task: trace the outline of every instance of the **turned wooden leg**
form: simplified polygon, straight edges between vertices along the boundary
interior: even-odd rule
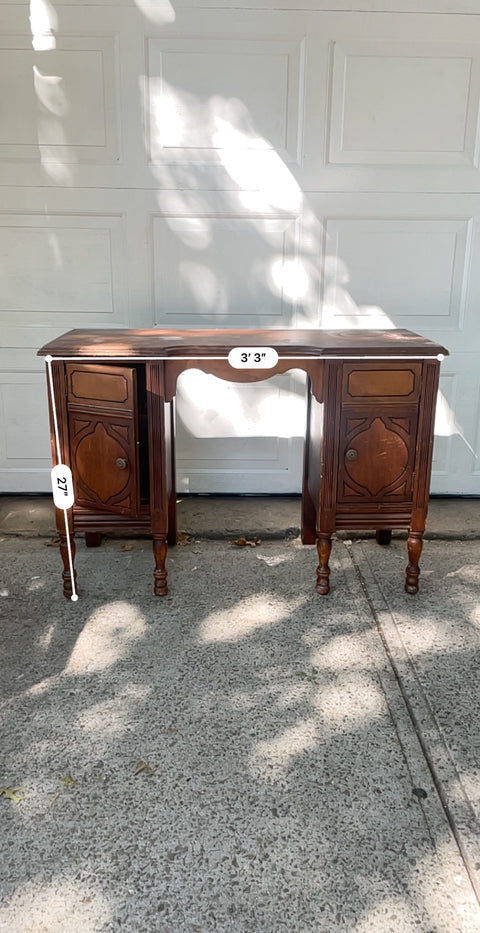
[[[60,553],[62,558],[64,569],[62,576],[63,580],[63,594],[66,598],[70,599],[73,593],[72,581],[70,569],[70,565],[67,540],[67,535],[61,533],[60,538]],[[74,536],[69,535],[72,561],[72,566],[74,569],[74,562],[76,550]],[[75,585],[77,577],[76,572],[73,568],[73,574]]]
[[[418,583],[420,571],[418,566],[423,544],[422,537],[423,533],[418,531],[414,531],[410,529],[407,544],[409,562],[406,571],[405,589],[407,593],[414,595],[418,592]]]
[[[153,551],[155,560],[154,579],[154,594],[157,596],[163,596],[168,593],[167,578],[167,573],[165,565],[168,547],[167,542],[167,534],[162,535],[155,535],[153,539]]]
[[[391,543],[392,533],[391,529],[377,529],[376,534],[376,541],[381,545],[388,545]]]
[[[85,532],[85,542],[86,546],[90,548],[95,547],[100,547],[102,539],[102,534],[99,532]]]
[[[327,595],[330,589],[329,584],[330,569],[328,563],[332,547],[331,534],[320,534],[317,538],[317,548],[319,560],[319,564],[317,568],[317,576],[316,591],[321,595]]]

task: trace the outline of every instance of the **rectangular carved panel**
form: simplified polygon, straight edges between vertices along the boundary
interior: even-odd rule
[[[90,364],[83,364],[67,363],[66,367],[69,405],[84,405],[87,400],[90,408],[106,408],[119,409],[123,411],[133,412],[134,408],[135,384],[135,370],[132,368]]]
[[[419,392],[422,363],[412,363],[393,365],[389,369],[385,369],[383,364],[345,364],[344,371],[342,396],[344,400],[372,398],[393,398],[397,397],[403,401],[407,400],[414,401],[418,396]]]

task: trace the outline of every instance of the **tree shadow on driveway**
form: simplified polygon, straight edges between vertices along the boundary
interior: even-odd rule
[[[149,543],[138,541],[126,552],[119,541],[108,542],[95,561],[79,549],[78,571],[85,593],[75,605],[63,600],[37,540],[6,543],[6,595],[1,603],[3,640],[10,657],[2,675],[1,786],[19,789],[20,802],[0,797],[0,825],[6,853],[0,875],[3,895],[0,922],[11,933],[30,927],[36,931],[248,931],[420,931],[438,933],[478,929],[479,915],[469,882],[376,633],[376,627],[346,548],[338,543],[332,561],[332,594],[323,600],[314,593],[314,550],[290,541],[237,550],[224,542],[201,542],[172,552],[171,596],[161,600],[150,595],[151,551]],[[13,570],[15,546],[37,584],[25,601]]]

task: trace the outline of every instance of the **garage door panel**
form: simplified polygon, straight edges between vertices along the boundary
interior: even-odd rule
[[[309,296],[305,270],[299,254],[298,233],[298,218],[267,216],[224,215],[218,214],[153,218],[154,287],[155,323],[161,326],[192,326],[243,327],[295,326],[297,311],[312,318],[316,311],[313,292]]]
[[[435,437],[431,488],[433,493],[442,494],[478,495],[480,487],[480,421],[477,407],[480,403],[480,375],[478,371],[478,359],[476,353],[454,354],[442,363],[435,424]]]
[[[176,410],[177,440],[176,449],[177,487],[180,492],[265,493],[294,493],[300,489],[306,412],[305,398],[306,386],[305,374],[297,371],[270,378],[253,385],[233,383],[193,370],[180,376],[178,387]]]
[[[480,91],[480,59],[478,47],[468,43],[412,42],[334,42],[331,90],[331,119],[329,139],[329,160],[333,163],[401,165],[478,165],[478,154],[476,150]]]
[[[48,413],[46,398],[45,378],[43,372],[35,373],[13,373],[0,371],[0,405],[2,428],[0,435],[0,488],[5,492],[48,491],[50,487],[49,480],[51,450],[50,452]]]
[[[471,262],[473,220],[469,217],[453,218],[438,216],[434,218],[414,217],[409,218],[397,217],[380,217],[327,219],[325,224],[326,250],[324,259],[325,279],[325,312],[332,327],[340,326],[346,311],[349,319],[384,315],[386,323],[427,331],[439,327],[457,330],[463,328],[469,269]],[[358,308],[357,312],[345,300],[345,290]]]
[[[245,172],[245,165],[238,165],[238,150],[242,150],[244,160],[263,158],[266,150],[273,150],[288,163],[301,161],[301,123],[303,111],[303,85],[302,80],[304,44],[301,40],[260,40],[229,38],[216,39],[200,37],[196,39],[182,38],[148,39],[147,110],[149,117],[149,160],[155,162],[163,160],[184,161],[202,161],[221,160],[235,162],[238,171]]]
[[[28,36],[3,36],[0,41],[0,78],[4,95],[0,121],[0,159],[41,161],[47,175],[55,182],[55,164],[59,167],[65,163],[100,162],[115,162],[121,157],[119,152],[115,38],[110,36],[58,36],[43,26],[42,32]]]
[[[407,327],[442,340],[449,349],[465,349],[467,340],[476,339],[478,332],[478,302],[480,295],[480,197],[437,194],[416,195],[344,193],[336,195],[309,195],[309,204],[317,217],[321,237],[322,326],[386,326]]]
[[[123,218],[119,216],[70,214],[36,214],[19,212],[15,215],[0,215],[0,249],[3,259],[0,269],[0,321],[5,326],[20,329],[47,325],[65,329],[74,326],[122,325],[126,319],[126,293],[125,260],[123,241]]]

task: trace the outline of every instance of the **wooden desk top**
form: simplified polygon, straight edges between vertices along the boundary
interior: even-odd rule
[[[120,329],[71,330],[42,347],[36,355],[56,358],[113,359],[141,359],[154,358],[163,359],[227,357],[233,347],[273,347],[281,358],[376,357],[435,357],[448,354],[447,350],[433,341],[404,329],[378,330],[271,329],[200,329],[172,330],[152,329],[148,330]]]

